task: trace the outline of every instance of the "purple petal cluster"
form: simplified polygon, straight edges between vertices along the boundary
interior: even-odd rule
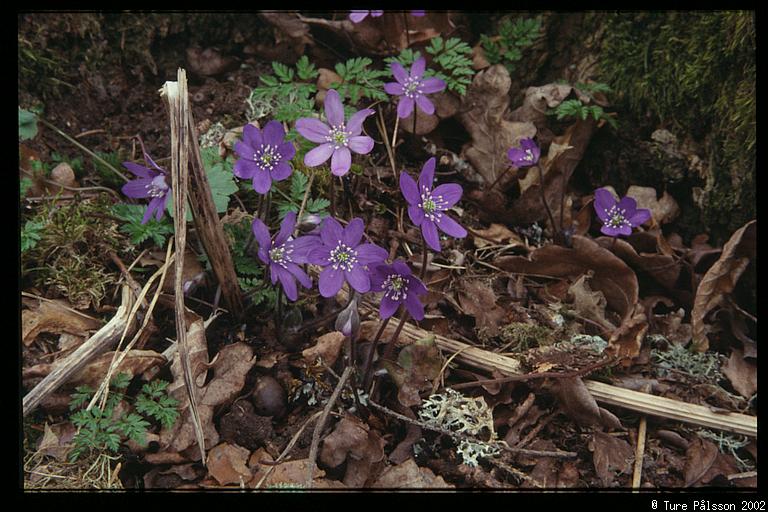
[[[371,109],[363,109],[354,114],[346,121],[342,102],[337,91],[331,89],[327,91],[324,103],[325,111],[328,124],[314,118],[302,118],[296,121],[296,129],[305,138],[320,145],[311,150],[305,155],[304,163],[311,168],[322,164],[331,157],[331,172],[337,176],[343,176],[349,171],[351,164],[351,151],[360,154],[367,154],[372,150],[374,143],[373,139],[367,136],[361,135],[364,120],[375,112]]]
[[[421,227],[422,234],[428,246],[435,251],[441,251],[438,228],[449,236],[460,238],[466,237],[467,233],[463,227],[444,212],[454,206],[461,198],[463,190],[460,185],[453,183],[439,185],[433,189],[434,176],[436,161],[434,156],[425,163],[418,179],[418,185],[404,170],[400,176],[400,185],[401,191],[408,204],[408,214],[414,225]]]
[[[234,174],[240,178],[253,180],[252,184],[255,191],[261,194],[266,194],[270,189],[273,181],[279,181],[288,178],[292,171],[289,161],[294,157],[296,151],[294,146],[291,142],[285,141],[285,132],[281,124],[274,120],[267,123],[263,130],[248,123],[243,130],[243,140],[235,143],[234,149],[239,158],[236,162],[233,169]]]
[[[317,236],[305,236],[294,239],[292,237],[296,222],[296,212],[289,212],[282,222],[279,231],[272,240],[267,226],[258,218],[254,219],[252,226],[255,239],[258,244],[258,257],[269,267],[271,280],[273,286],[279,280],[288,299],[294,302],[298,297],[296,279],[304,288],[311,288],[312,280],[298,265],[308,263],[307,257],[308,253],[317,243]]]
[[[537,164],[540,157],[540,149],[533,139],[529,138],[525,138],[520,141],[520,148],[510,148],[508,151],[508,157],[512,164],[514,166],[518,168],[529,167]]]
[[[651,218],[651,212],[647,209],[638,209],[636,202],[633,198],[627,196],[618,201],[614,197],[609,190],[603,188],[595,190],[594,207],[598,217],[602,222],[601,232],[608,236],[616,237],[621,235],[626,236],[630,235],[633,228],[640,226]]]
[[[348,16],[349,20],[354,23],[358,23],[370,15],[372,17],[378,17],[384,14],[384,10],[351,10]]]
[[[401,260],[397,260],[392,264],[383,264],[372,267],[370,276],[373,291],[384,292],[380,304],[380,318],[385,319],[393,315],[401,304],[404,304],[406,309],[415,320],[422,320],[424,316],[424,307],[418,296],[427,294],[427,288],[412,272],[408,265]]]
[[[171,196],[171,181],[165,170],[156,164],[149,154],[144,151],[144,158],[149,167],[141,166],[132,162],[123,162],[123,166],[139,178],[128,182],[122,188],[122,193],[131,198],[138,199],[151,198],[142,220],[142,224],[147,224],[154,212],[156,220],[161,220],[168,202]]]
[[[385,91],[390,95],[401,96],[397,109],[399,118],[407,118],[413,111],[415,103],[425,114],[433,114],[435,109],[434,105],[425,95],[445,90],[446,84],[443,80],[433,77],[423,78],[426,66],[426,61],[422,56],[413,63],[408,73],[398,61],[391,62],[391,70],[396,81],[384,84]]]
[[[357,218],[352,219],[346,228],[342,228],[339,222],[329,216],[323,220],[320,229],[320,235],[315,248],[308,253],[308,262],[324,267],[319,276],[319,292],[324,297],[333,297],[341,288],[346,280],[354,290],[360,293],[365,293],[370,290],[371,284],[367,266],[382,263],[387,257],[387,251],[376,245],[369,243],[361,243],[364,227],[363,219]]]

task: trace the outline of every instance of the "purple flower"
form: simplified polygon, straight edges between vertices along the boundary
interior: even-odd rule
[[[321,225],[319,245],[308,253],[308,262],[325,267],[319,275],[319,292],[324,297],[333,297],[341,288],[345,280],[359,293],[367,293],[370,289],[370,279],[366,266],[381,263],[387,258],[387,252],[379,246],[369,243],[360,243],[364,228],[364,224],[361,218],[355,218],[350,221],[347,227],[343,228],[335,219],[328,217],[323,220]]]
[[[415,320],[422,320],[424,316],[424,307],[418,296],[427,294],[427,288],[417,277],[413,276],[410,268],[401,260],[396,260],[392,265],[382,264],[371,268],[371,282],[373,291],[382,291],[383,295],[380,304],[380,318],[385,319],[393,315],[401,304],[405,305],[406,309]]]
[[[611,192],[604,188],[595,190],[594,207],[598,217],[604,223],[600,230],[604,235],[615,237],[620,235],[627,236],[631,234],[633,228],[641,225],[651,218],[651,212],[647,209],[638,209],[636,202],[633,198],[627,196],[618,201],[616,200]]]
[[[467,234],[466,230],[444,212],[457,203],[462,196],[463,190],[460,185],[453,183],[440,185],[432,189],[436,161],[434,157],[425,162],[417,183],[404,171],[400,173],[400,187],[403,195],[409,204],[408,213],[414,225],[421,227],[423,237],[430,248],[437,252],[441,250],[437,227],[450,236],[463,239]]]
[[[367,154],[372,150],[374,143],[372,138],[360,135],[365,118],[373,114],[375,110],[369,109],[364,109],[357,112],[350,117],[349,121],[345,122],[344,108],[337,90],[329,89],[326,95],[324,105],[328,124],[314,118],[302,118],[296,121],[296,130],[307,139],[320,144],[305,155],[304,162],[306,166],[313,167],[320,165],[331,158],[331,172],[337,176],[343,176],[349,171],[351,164],[351,155],[350,150],[359,154]]]
[[[151,198],[141,223],[146,224],[150,219],[153,213],[158,221],[163,217],[166,206],[171,197],[171,190],[170,179],[165,170],[156,164],[149,154],[144,152],[145,163],[150,167],[144,167],[132,162],[123,162],[123,166],[139,178],[128,182],[122,188],[122,193],[131,198]]]
[[[371,17],[378,17],[382,15],[384,11],[382,10],[351,10],[348,17],[351,22],[355,23],[359,23],[364,19],[370,14]]]
[[[413,63],[409,74],[397,60],[391,63],[392,74],[397,81],[384,84],[385,91],[391,95],[401,96],[397,109],[399,118],[406,118],[412,113],[415,102],[420,109],[427,114],[433,114],[435,109],[434,104],[424,95],[443,91],[447,85],[443,80],[432,77],[423,79],[426,63],[425,58],[421,57]]]
[[[426,11],[424,10],[411,10],[410,13],[413,16],[418,17],[422,17],[426,15]]]
[[[267,227],[260,219],[255,218],[252,225],[252,229],[258,245],[258,257],[269,267],[271,280],[273,286],[279,280],[288,299],[292,301],[296,300],[298,296],[296,279],[306,288],[310,288],[312,284],[310,277],[297,265],[306,263],[309,250],[317,244],[317,236],[305,236],[294,239],[291,237],[296,223],[296,212],[289,212],[282,222],[279,231],[272,241]]]
[[[280,123],[274,120],[267,123],[263,131],[250,124],[245,125],[243,132],[243,140],[235,143],[234,149],[239,157],[234,166],[233,171],[236,176],[243,179],[253,179],[252,185],[255,191],[261,194],[266,194],[270,189],[273,181],[280,181],[290,176],[292,170],[289,162],[296,152],[294,145],[290,142],[285,141],[285,131]]]
[[[513,165],[518,168],[534,166],[539,161],[540,153],[540,149],[532,138],[525,138],[520,141],[520,148],[512,148],[508,150],[508,157]]]

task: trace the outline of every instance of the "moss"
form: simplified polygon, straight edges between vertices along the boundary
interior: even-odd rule
[[[601,79],[609,83],[620,96],[624,107],[634,116],[691,136],[704,147],[709,165],[704,178],[705,185],[698,204],[702,210],[701,220],[716,240],[721,241],[736,229],[755,216],[755,170],[756,108],[755,89],[756,77],[754,12],[745,11],[705,12],[623,13],[606,15],[600,67]]]
[[[67,297],[75,307],[86,308],[90,305],[98,307],[115,281],[114,272],[110,268],[109,251],[120,252],[129,252],[133,250],[118,230],[117,222],[105,218],[112,203],[107,195],[101,197],[63,204],[54,200],[44,203],[32,220],[43,224],[38,243],[25,254],[22,274],[30,277],[36,286],[46,287],[52,294]]]
[[[497,336],[490,338],[483,328],[478,333],[478,338],[484,343],[488,343],[492,341],[496,344],[502,346],[505,351],[520,352],[527,350],[530,348],[551,345],[557,341],[556,331],[542,325],[517,322],[502,326]]]

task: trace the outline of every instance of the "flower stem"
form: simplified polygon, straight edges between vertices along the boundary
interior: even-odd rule
[[[335,218],[336,216],[336,197],[335,182],[331,176],[330,184],[331,206],[331,216]]]
[[[282,301],[283,291],[281,287],[277,287],[276,306],[276,315],[275,322],[276,336],[279,341],[282,341],[282,326],[283,320]]]
[[[395,347],[396,341],[406,322],[410,318],[410,314],[408,312],[405,308],[401,306],[401,318],[399,323],[395,331],[392,336],[388,342],[383,355],[383,359],[387,360],[391,359]]]
[[[425,239],[422,232],[421,240],[422,238],[422,250],[423,254],[422,259],[422,266],[420,270],[420,279],[424,284],[424,281],[428,264],[428,247]]]
[[[373,358],[375,354],[378,343],[385,329],[392,317],[391,316],[381,321],[380,326],[372,342],[371,348],[369,352],[363,372],[363,389],[368,389],[371,382],[371,370]]]
[[[407,42],[407,46],[410,47],[411,43],[409,31],[408,16],[407,16],[405,11],[402,12],[405,26],[405,30]]]
[[[539,186],[541,198],[546,210],[550,220],[553,232],[555,232],[557,228],[555,222],[553,215],[549,206],[546,200],[544,189],[543,172],[541,166],[537,166],[539,172],[539,176],[540,186]]]
[[[417,137],[416,131],[417,123],[417,106],[418,105],[414,104],[413,117],[413,133],[414,137]]]

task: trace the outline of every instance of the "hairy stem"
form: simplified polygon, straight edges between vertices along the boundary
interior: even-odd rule
[[[392,317],[391,316],[381,321],[380,326],[372,342],[372,345],[365,364],[363,374],[363,389],[368,389],[371,383],[372,378],[371,374],[372,362],[380,339],[385,329]]]

